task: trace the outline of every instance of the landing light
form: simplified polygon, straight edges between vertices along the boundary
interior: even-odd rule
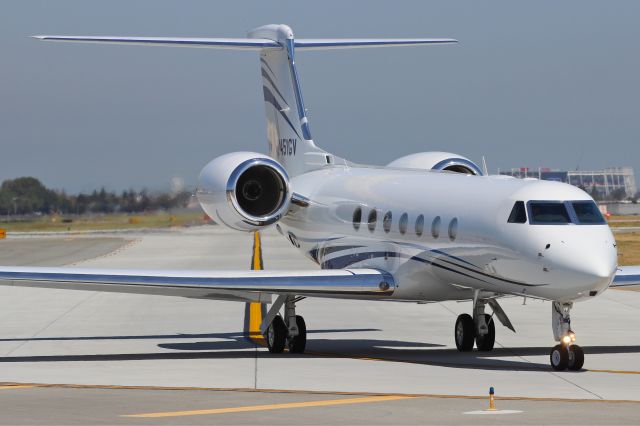
[[[570,336],[569,335],[565,335],[562,339],[562,342],[565,344],[569,344],[572,340]]]

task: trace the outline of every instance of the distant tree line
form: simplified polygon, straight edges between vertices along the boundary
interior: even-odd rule
[[[119,193],[107,191],[103,188],[88,194],[69,195],[62,191],[56,191],[46,188],[38,179],[31,177],[22,177],[11,180],[5,180],[0,187],[0,215],[54,214],[52,213],[66,214],[103,213],[125,212],[129,213],[170,209],[175,208],[186,207],[192,195],[186,190],[175,194],[161,193],[151,193],[146,190],[137,191],[132,189],[123,191]]]

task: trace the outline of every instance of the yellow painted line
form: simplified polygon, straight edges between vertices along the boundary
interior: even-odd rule
[[[70,384],[15,383],[0,382],[0,386],[5,386],[13,388],[18,386],[31,387],[74,389],[95,389],[128,390],[172,391],[211,392],[230,392],[280,394],[348,396],[353,397],[368,397],[391,396],[387,394],[371,392],[320,391],[308,390],[277,389],[261,388],[232,388],[161,386],[123,385]],[[579,403],[603,403],[626,404],[640,404],[640,400],[591,399],[579,398],[545,397],[511,396],[496,397],[496,401],[502,400],[517,401],[548,402]],[[454,399],[487,400],[487,395],[434,394],[423,393],[407,394],[400,393],[392,396],[413,398]]]
[[[249,338],[256,343],[263,346],[265,345],[265,340],[260,330],[260,326],[262,322],[262,304],[257,302],[253,302],[250,304],[249,319]]]
[[[390,395],[384,396],[338,399],[276,404],[234,407],[214,409],[210,409],[186,411],[162,412],[125,415],[122,417],[152,418],[175,417],[188,416],[221,414],[247,412],[266,411],[273,410],[299,408],[332,406],[354,404],[380,402],[409,399],[416,398],[411,396]]]
[[[640,375],[640,371],[635,371],[617,370],[597,369],[589,369],[586,371],[596,373],[622,374]]]
[[[31,385],[10,385],[8,386],[0,386],[0,390],[8,390],[17,389],[32,388],[36,386]]]
[[[263,304],[258,302],[251,302],[249,308],[249,324],[248,337],[255,343],[262,346],[266,346],[264,337],[259,329],[263,319],[262,314],[263,308]],[[251,266],[252,270],[263,270],[264,266],[262,256],[261,238],[259,231],[254,231],[254,239]]]
[[[253,247],[252,266],[252,270],[261,270],[264,268],[262,258],[261,239],[259,231],[254,231],[254,243]]]

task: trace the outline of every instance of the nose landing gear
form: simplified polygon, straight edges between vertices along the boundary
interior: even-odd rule
[[[557,371],[562,371],[566,369],[574,371],[579,371],[584,366],[584,354],[583,350],[579,345],[575,344],[575,334],[570,327],[570,311],[573,305],[572,303],[567,303],[553,302],[552,309],[552,324],[555,340],[562,342],[553,348],[550,353],[550,363],[553,369]]]

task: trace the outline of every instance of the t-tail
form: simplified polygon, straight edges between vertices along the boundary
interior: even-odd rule
[[[423,38],[403,39],[296,39],[290,26],[273,24],[257,28],[249,32],[247,38],[186,38],[164,37],[76,36],[57,36],[43,35],[34,37],[42,40],[93,43],[128,44],[163,46],[190,47],[259,51],[267,124],[267,137],[269,145],[269,155],[280,162],[291,176],[297,175],[335,163],[344,161],[316,146],[313,140],[309,122],[303,100],[299,75],[296,66],[295,60],[296,50],[315,50],[424,45],[454,43],[454,39],[427,39]]]

